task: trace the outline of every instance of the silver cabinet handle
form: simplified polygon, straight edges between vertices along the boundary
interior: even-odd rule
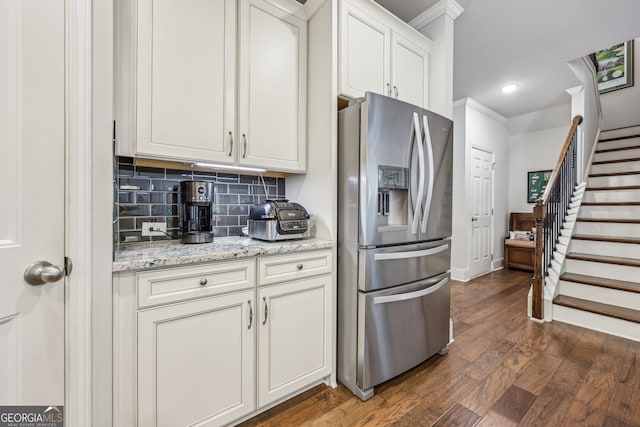
[[[478,221],[479,217],[474,216],[474,217],[471,218],[472,223],[473,222]]]
[[[263,298],[265,310],[264,313],[264,319],[262,323],[264,325],[266,324],[268,316],[268,305],[266,296],[264,297]]]
[[[387,88],[387,95],[390,96],[391,96],[391,88],[390,83],[388,83],[386,84]]]
[[[430,287],[420,290],[402,294],[391,295],[378,297],[375,297],[373,303],[376,304],[381,304],[419,298],[435,292],[444,286],[449,280],[447,277],[436,284]]]
[[[392,87],[394,88],[394,95],[397,100],[398,97],[398,91],[397,86]]]
[[[228,156],[230,157],[232,156],[233,146],[233,136],[231,130],[229,133],[229,149]]]
[[[434,162],[433,147],[429,129],[429,124],[427,116],[423,114],[423,123],[425,134],[425,141],[427,150],[428,172],[428,184],[423,214],[421,232],[426,233],[432,199],[434,184],[434,169],[435,167]]]
[[[247,141],[246,134],[244,134],[242,135],[243,143],[243,152],[242,157],[245,158],[246,158],[247,148]]]
[[[249,310],[249,322],[248,329],[251,329],[253,320],[253,312],[251,304],[251,300],[248,300]]]
[[[209,281],[205,278],[201,278],[199,282],[200,285],[202,286],[206,286],[208,282]]]
[[[46,283],[51,283],[56,282],[63,278],[65,274],[65,269],[61,267],[52,264],[46,261],[38,261],[29,265],[24,272],[24,279],[28,284],[36,286],[45,284]]]
[[[297,270],[302,270],[303,268],[303,264],[298,264],[297,266]]]

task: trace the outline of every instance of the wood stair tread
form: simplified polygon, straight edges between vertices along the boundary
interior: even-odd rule
[[[636,157],[632,158],[628,158],[618,159],[608,160],[596,161],[592,162],[592,165],[596,165],[613,164],[618,163],[633,162],[640,161],[640,158]]]
[[[620,147],[614,148],[600,149],[595,151],[595,154],[604,153],[614,152],[621,151],[637,149],[640,149],[640,145],[636,145],[632,146]]]
[[[586,187],[586,191],[599,191],[620,190],[640,190],[640,185],[632,185],[630,186],[606,186],[590,187]]]
[[[572,273],[564,273],[560,276],[560,280],[607,288],[636,293],[640,293],[640,283],[639,283],[603,278]]]
[[[554,304],[606,316],[628,321],[636,323],[640,323],[640,311],[627,308],[610,305],[588,300],[581,299],[563,295],[559,295],[552,300]]]
[[[626,171],[624,172],[613,172],[605,173],[591,174],[588,176],[594,178],[599,177],[620,176],[633,175],[640,175],[640,171]]]
[[[632,258],[615,257],[611,256],[597,255],[580,253],[570,252],[565,258],[569,259],[612,264],[625,266],[640,267],[640,260]]]
[[[626,237],[606,236],[594,235],[578,234],[574,234],[571,239],[579,240],[583,240],[604,242],[621,243],[640,244],[640,238],[634,237]]]
[[[582,205],[585,206],[640,206],[640,201],[636,201],[630,202],[629,201],[623,202],[617,202],[607,201],[605,202],[583,202]]]
[[[600,138],[598,142],[607,142],[620,140],[631,139],[640,137],[640,134],[633,134],[635,135],[631,135],[625,136],[601,139]]]
[[[585,218],[581,217],[576,219],[579,222],[593,222],[612,223],[635,224],[640,224],[640,219],[636,219],[614,218]]]

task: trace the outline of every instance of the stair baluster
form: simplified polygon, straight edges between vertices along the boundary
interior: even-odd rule
[[[570,207],[572,194],[577,184],[577,128],[582,123],[583,117],[577,114],[573,119],[558,160],[542,197],[536,201],[533,212],[536,223],[536,244],[534,264],[532,299],[532,317],[543,320],[544,281],[548,275],[554,252],[559,241],[562,228]]]

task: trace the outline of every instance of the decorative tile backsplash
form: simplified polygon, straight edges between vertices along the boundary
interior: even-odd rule
[[[117,157],[114,197],[115,202],[114,235],[115,243],[130,241],[150,241],[151,237],[141,237],[142,222],[166,222],[168,234],[177,237],[179,225],[178,214],[178,185],[180,180],[201,180],[214,182],[214,236],[232,236],[241,234],[241,229],[247,225],[249,207],[254,204],[263,202],[267,199],[262,181],[259,176],[240,175],[231,173],[205,172],[134,166],[132,157]],[[269,198],[285,198],[285,180],[280,178],[263,177]],[[154,236],[152,240],[163,240],[171,238],[166,236]]]

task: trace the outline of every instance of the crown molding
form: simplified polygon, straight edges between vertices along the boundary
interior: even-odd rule
[[[409,25],[416,29],[418,31],[431,23],[441,16],[446,15],[454,20],[461,15],[464,10],[464,8],[454,0],[442,0],[435,5],[425,11],[409,22]]]
[[[483,105],[469,97],[468,97],[457,100],[453,104],[453,108],[457,108],[462,106],[466,106],[475,110],[491,118],[504,124],[508,123],[507,122],[507,118]]]
[[[579,85],[571,88],[565,89],[565,92],[572,96],[576,95],[580,93],[584,90],[584,86],[583,85]]]

